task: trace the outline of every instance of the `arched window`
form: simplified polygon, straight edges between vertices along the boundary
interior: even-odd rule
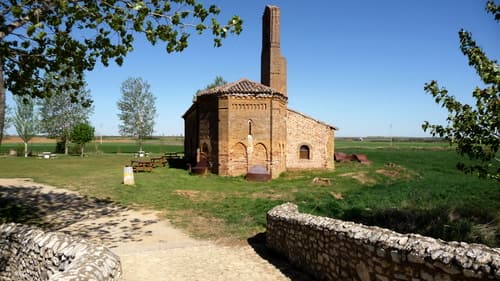
[[[252,120],[248,120],[248,135],[252,135]]]
[[[300,148],[299,154],[299,158],[302,159],[310,159],[310,150],[308,146],[306,145],[302,145]]]

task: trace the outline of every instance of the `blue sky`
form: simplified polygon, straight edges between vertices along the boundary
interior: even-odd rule
[[[244,19],[244,29],[242,35],[229,37],[221,48],[214,48],[209,35],[199,36],[193,33],[188,49],[181,53],[167,54],[162,45],[149,46],[144,38],[137,38],[134,51],[127,57],[123,66],[97,67],[85,76],[95,104],[95,111],[91,118],[98,134],[118,135],[117,101],[120,97],[120,84],[129,77],[141,77],[150,83],[152,92],[157,98],[156,104],[158,115],[156,120],[155,135],[179,135],[184,133],[183,114],[190,105],[195,92],[213,81],[216,75],[220,75],[230,82],[243,78],[260,82],[261,17],[266,4],[278,5],[281,10],[281,48],[288,65],[288,85],[289,107],[339,128],[336,136],[428,136],[421,129],[422,122],[443,123],[448,113],[434,102],[432,97],[423,91],[424,83],[435,79],[463,102],[473,103],[471,94],[474,87],[481,85],[479,78],[459,49],[458,32],[462,27],[472,33],[473,37],[492,59],[500,60],[500,25],[483,9],[487,0],[366,0],[266,1],[256,0],[238,1],[230,0],[208,1],[203,2],[214,3],[222,8],[220,19],[225,21],[235,14]]]

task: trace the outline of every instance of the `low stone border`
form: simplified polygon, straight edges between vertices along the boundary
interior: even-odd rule
[[[45,232],[35,227],[12,223],[0,225],[0,281],[51,280],[70,280],[74,281],[81,280],[111,281],[120,280],[121,276],[121,265],[119,257],[105,247],[91,243],[83,239],[73,237],[66,234],[55,232]]]
[[[291,263],[308,272],[320,280],[354,280],[369,281],[410,280],[414,281],[489,280],[500,280],[500,249],[487,247],[479,244],[469,244],[462,242],[447,242],[415,234],[402,234],[386,229],[328,218],[299,213],[297,206],[289,202],[271,209],[267,215],[267,225],[266,240],[267,246],[287,257]]]

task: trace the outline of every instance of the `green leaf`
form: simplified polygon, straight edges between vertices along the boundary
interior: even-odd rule
[[[42,31],[38,33],[35,38],[38,40],[43,39],[47,34],[46,32]]]
[[[209,8],[209,13],[216,15],[220,13],[220,8],[216,7],[218,6],[212,5]]]
[[[32,36],[36,29],[36,26],[34,25],[30,25],[29,27],[28,25],[26,32],[28,36]]]
[[[29,48],[30,44],[30,41],[23,41],[21,44],[22,48],[26,48],[25,49]]]
[[[179,13],[175,13],[172,17],[172,24],[176,25],[180,24],[181,17],[180,17]]]
[[[115,60],[115,61],[120,67],[123,63],[123,57],[117,57]]]
[[[143,9],[145,5],[142,1],[140,2],[135,3],[135,5],[133,5],[133,10],[138,11],[142,9],[142,7]]]
[[[16,6],[12,6],[11,9],[13,16],[18,18],[21,17],[22,13],[22,8],[20,6],[14,5]]]

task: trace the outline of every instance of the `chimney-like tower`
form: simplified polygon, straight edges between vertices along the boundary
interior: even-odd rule
[[[263,31],[262,36],[261,70],[261,84],[268,86],[286,95],[287,91],[286,86],[287,82],[286,67],[286,59],[281,55],[280,44],[280,11],[278,6],[266,6],[263,16],[263,22],[262,27]]]

